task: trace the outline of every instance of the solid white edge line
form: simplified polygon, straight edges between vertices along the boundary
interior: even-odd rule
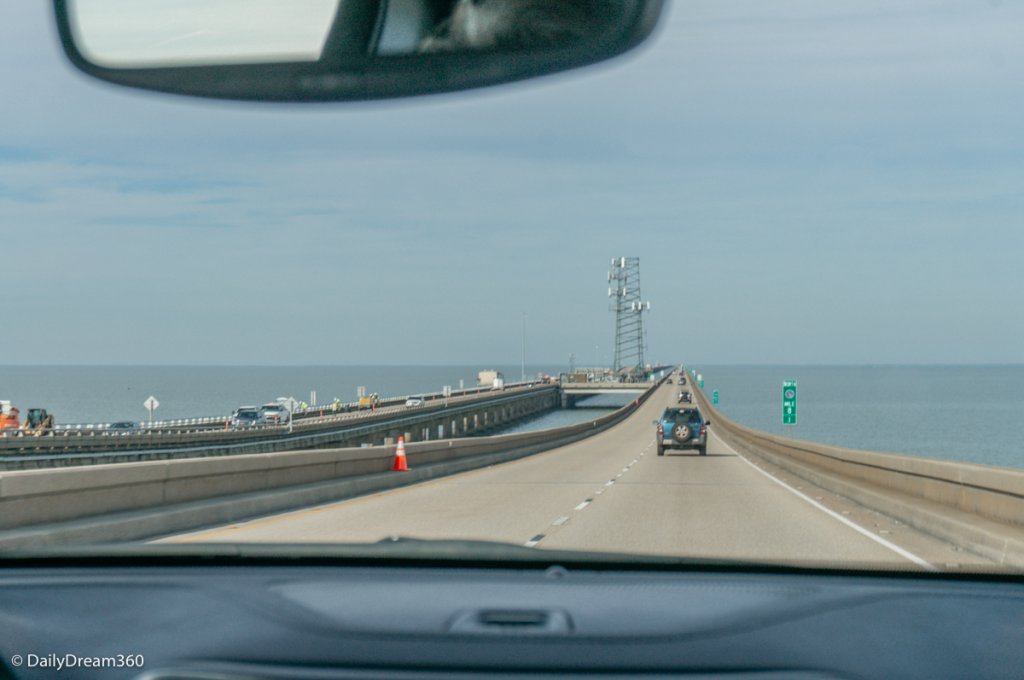
[[[928,571],[935,572],[940,572],[939,568],[918,556],[873,533],[823,505],[762,469],[752,463],[745,457],[720,438],[718,438],[721,443],[734,454],[755,470],[786,489],[818,509],[852,529]]]

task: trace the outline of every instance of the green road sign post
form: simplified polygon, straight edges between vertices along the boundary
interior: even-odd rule
[[[718,406],[719,402],[719,393],[717,389],[713,391],[713,404]]]
[[[797,422],[797,381],[793,380],[787,380],[783,382],[782,391],[782,421],[784,425],[795,425]]]

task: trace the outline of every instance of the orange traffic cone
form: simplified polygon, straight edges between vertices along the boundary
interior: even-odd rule
[[[395,461],[392,470],[395,471],[408,471],[409,469],[406,458],[404,436],[399,436],[395,457]]]

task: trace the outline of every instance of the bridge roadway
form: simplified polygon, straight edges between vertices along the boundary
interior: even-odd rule
[[[663,385],[632,417],[594,437],[522,460],[363,497],[164,538],[160,542],[373,542],[393,536],[501,541],[547,548],[624,552],[806,564],[856,563],[944,571],[989,564],[873,511],[747,460],[712,432],[706,458],[692,452],[668,451],[664,457],[657,457],[651,422],[673,401],[679,386]]]

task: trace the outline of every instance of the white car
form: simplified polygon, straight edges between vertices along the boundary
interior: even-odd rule
[[[290,413],[284,405],[280,403],[268,403],[260,407],[260,422],[270,424],[287,424],[290,416]]]
[[[425,399],[421,396],[412,396],[407,398],[405,405],[407,407],[412,407],[421,406],[425,404]]]

